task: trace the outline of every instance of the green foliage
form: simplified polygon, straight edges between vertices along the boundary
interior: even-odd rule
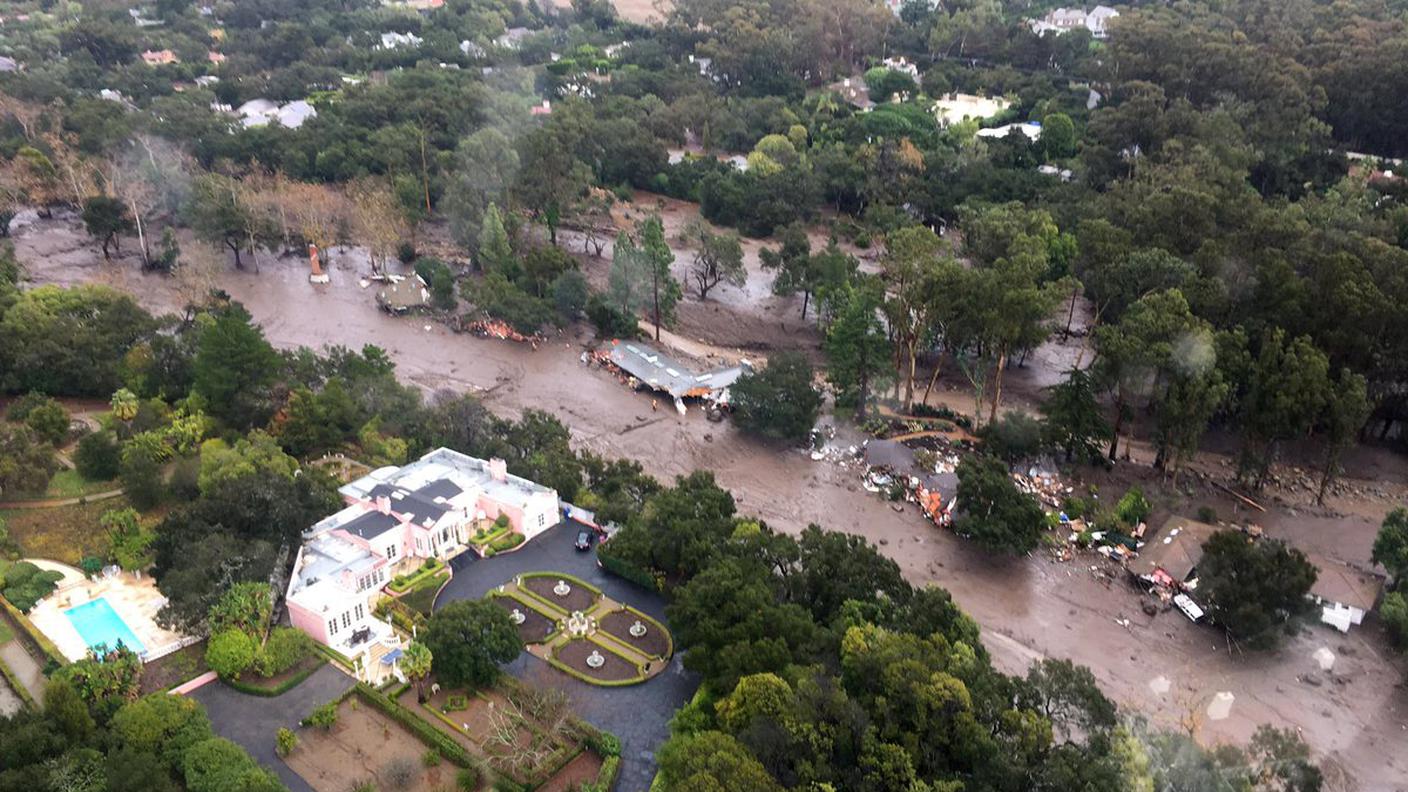
[[[1073,156],[1076,151],[1077,136],[1074,124],[1070,116],[1064,113],[1052,113],[1043,118],[1039,142],[1047,159],[1063,159]]]
[[[552,323],[556,315],[547,301],[528,293],[499,272],[492,272],[477,281],[466,280],[462,287],[465,296],[481,312],[491,318],[502,320],[524,335],[536,335],[547,325]]]
[[[1044,522],[1043,511],[1033,499],[1017,490],[1007,472],[1006,466],[998,460],[983,456],[968,456],[961,461],[957,469],[958,483],[957,498],[960,515],[954,523],[954,529],[960,535],[972,539],[988,550],[1013,555],[1024,555],[1037,547]]]
[[[917,92],[917,87],[913,79],[906,73],[883,67],[877,67],[867,70],[864,74],[865,85],[868,90],[870,99],[877,104],[888,102],[893,96],[903,93],[913,94]]]
[[[1312,608],[1307,596],[1317,577],[1316,569],[1299,550],[1290,547],[1278,540],[1264,538],[1254,541],[1240,531],[1224,530],[1214,534],[1203,544],[1203,555],[1198,567],[1198,593],[1214,622],[1222,626],[1231,636],[1253,648],[1263,648],[1275,645],[1279,633],[1295,619]]]
[[[212,634],[207,644],[205,659],[208,666],[222,676],[236,679],[253,664],[256,652],[256,645],[249,635],[238,629],[228,628]]]
[[[261,430],[254,430],[231,446],[219,438],[205,441],[200,448],[200,469],[198,484],[201,493],[209,493],[223,482],[234,481],[263,471],[292,479],[298,469],[297,461],[285,453],[276,440]]]
[[[25,494],[42,495],[58,465],[52,446],[39,440],[31,429],[25,426],[0,423],[0,496],[10,497]]]
[[[499,666],[512,660],[522,651],[523,645],[517,631],[506,611],[494,604],[482,601],[456,601],[435,612],[421,638],[433,655],[435,673],[442,683],[451,686],[484,686],[496,681],[500,672]]]
[[[455,308],[455,278],[453,273],[445,263],[435,258],[422,257],[414,262],[415,272],[428,287],[434,307],[443,310],[451,310]]]
[[[119,477],[129,501],[139,509],[149,509],[160,503],[165,496],[166,489],[160,462],[155,453],[146,447],[130,444],[124,447],[119,468]]]
[[[701,732],[671,739],[662,748],[658,756],[661,781],[667,789],[683,788],[687,783],[691,788],[710,789],[744,789],[765,792],[782,788],[744,746],[731,736],[717,732]]]
[[[1386,516],[1377,534],[1372,550],[1372,561],[1384,566],[1397,586],[1408,580],[1408,509],[1400,507],[1392,510]]]
[[[111,732],[124,749],[155,754],[167,769],[180,768],[182,757],[190,747],[212,736],[211,725],[204,710],[197,701],[184,697],[161,694],[144,697],[124,705],[115,713],[111,722]]]
[[[262,647],[258,647],[252,665],[259,675],[266,678],[271,677],[291,669],[313,653],[312,639],[300,629],[280,626],[273,629]]]
[[[74,455],[75,466],[84,479],[91,481],[110,481],[118,476],[121,457],[121,447],[112,433],[107,431],[98,431],[83,436],[79,442]]]
[[[1013,410],[1003,414],[995,421],[989,423],[982,431],[985,452],[1012,463],[1038,456],[1046,449],[1042,423],[1035,417],[1025,412]]]
[[[473,792],[479,788],[481,775],[477,768],[471,767],[466,767],[457,771],[456,776],[456,787],[463,792]]]
[[[64,290],[55,286],[43,286],[22,292],[0,319],[0,338],[6,339],[0,350],[0,388],[13,392],[39,391],[53,396],[64,395],[105,397],[121,386],[119,366],[126,351],[155,328],[154,320],[129,297],[103,286],[80,286]]]
[[[824,346],[827,362],[827,377],[838,392],[837,404],[855,405],[857,420],[863,420],[870,391],[881,385],[891,370],[888,352],[889,344],[878,314],[883,297],[872,284],[848,284],[827,294],[827,301],[834,318],[827,330]]]
[[[522,533],[510,532],[491,541],[488,545],[496,552],[503,552],[519,546],[526,540]]]
[[[276,753],[281,757],[288,757],[298,745],[298,737],[292,730],[280,726],[276,733]]]
[[[51,675],[51,679],[61,679],[71,684],[100,723],[105,723],[123,704],[138,699],[143,663],[134,651],[124,646],[97,651],[92,649],[84,659],[59,668]]]
[[[1394,646],[1401,650],[1408,647],[1408,600],[1402,592],[1394,591],[1385,595],[1379,607],[1379,615]]]
[[[134,509],[125,508],[120,510],[110,510],[103,513],[99,520],[100,526],[106,531],[109,543],[108,559],[127,571],[135,571],[143,569],[150,564],[151,558],[148,549],[154,538],[152,534],[141,527],[138,514]]]
[[[249,314],[241,306],[233,303],[212,317],[200,330],[193,370],[193,390],[202,396],[210,414],[238,428],[246,428],[266,420],[272,411],[267,388],[278,368],[278,356],[264,337],[262,329],[252,323]]]
[[[271,772],[262,768],[239,746],[225,738],[213,737],[193,745],[186,753],[183,760],[184,781],[188,792],[279,792],[286,789]]]
[[[808,437],[821,407],[822,397],[813,384],[813,372],[810,364],[801,353],[782,352],[772,356],[763,371],[745,373],[731,388],[735,419],[741,427],[764,436],[800,443]]]
[[[100,241],[105,260],[109,258],[109,244],[118,247],[119,234],[135,231],[135,225],[129,214],[126,206],[120,199],[109,196],[101,195],[84,199],[82,207],[82,218],[87,232]]]
[[[28,561],[21,561],[7,567],[0,576],[0,594],[8,601],[22,612],[28,613],[38,601],[52,593],[63,576],[60,572],[42,570]]]
[[[1133,527],[1144,521],[1151,510],[1151,506],[1138,487],[1130,487],[1116,504],[1114,510],[1115,516],[1124,526]]]
[[[338,719],[338,702],[334,701],[316,707],[303,721],[303,725],[320,728],[326,731],[331,729],[336,723]]]
[[[1063,382],[1049,389],[1047,398],[1042,405],[1042,420],[1046,442],[1064,451],[1066,460],[1092,464],[1102,459],[1102,444],[1110,437],[1110,428],[1097,399],[1093,381],[1089,370],[1072,368]]]
[[[45,398],[25,411],[23,421],[39,439],[56,446],[61,445],[68,435],[70,421],[68,413],[56,400]]]
[[[580,271],[573,269],[561,273],[553,280],[549,289],[554,307],[563,323],[569,323],[575,321],[583,315],[590,299],[590,295],[586,278]]]
[[[586,306],[586,315],[596,329],[598,338],[605,339],[633,339],[641,332],[634,314],[623,311],[601,294],[597,293],[589,297]]]

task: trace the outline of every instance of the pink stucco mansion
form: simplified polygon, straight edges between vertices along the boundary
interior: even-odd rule
[[[507,473],[504,460],[482,460],[442,447],[405,466],[381,468],[339,489],[348,506],[310,527],[296,559],[287,595],[290,622],[320,642],[365,666],[392,651],[399,641],[390,625],[372,615],[382,588],[398,573],[415,571],[428,557],[445,560],[467,550],[467,539],[479,524],[505,515],[514,529],[530,539],[560,522],[560,509],[557,491]]]

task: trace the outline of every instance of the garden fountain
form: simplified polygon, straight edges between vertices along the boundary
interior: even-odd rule
[[[571,586],[564,581],[559,579],[553,589],[552,588],[554,594],[560,597],[566,597],[571,591]]]
[[[593,669],[599,669],[605,664],[605,658],[597,650],[593,650],[591,654],[586,659],[586,664]]]
[[[593,630],[594,626],[593,621],[581,611],[574,611],[568,618],[565,623],[564,630],[571,637],[578,638],[586,636]]]
[[[646,634],[647,630],[646,626],[638,619],[627,629],[631,637],[640,638]]]
[[[522,625],[526,620],[526,615],[521,612],[518,608],[513,608],[510,615],[511,619],[515,625]]]

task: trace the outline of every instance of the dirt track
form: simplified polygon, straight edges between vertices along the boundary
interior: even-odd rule
[[[329,286],[308,285],[301,260],[262,261],[262,275],[228,269],[219,275],[220,285],[245,304],[276,346],[380,345],[390,352],[404,378],[426,388],[478,391],[496,411],[512,415],[530,407],[549,410],[566,422],[579,445],[606,455],[635,458],[656,476],[668,477],[708,468],[737,495],[742,512],[756,514],[782,530],[797,531],[810,522],[867,536],[898,562],[912,582],[944,585],[985,630],[989,648],[1003,670],[1020,674],[1038,654],[1065,657],[1091,667],[1114,698],[1167,726],[1189,725],[1203,741],[1245,740],[1262,721],[1298,728],[1325,763],[1332,789],[1398,789],[1408,775],[1408,702],[1377,629],[1359,629],[1347,636],[1316,626],[1272,654],[1233,658],[1216,632],[1191,625],[1175,612],[1147,618],[1127,586],[1092,575],[1088,557],[1062,563],[1043,557],[997,561],[925,522],[912,505],[898,511],[859,488],[859,470],[759,444],[693,411],[682,417],[669,410],[652,414],[648,398],[628,392],[605,372],[580,365],[584,331],[552,339],[535,352],[525,346],[458,335],[420,318],[393,319],[374,309],[371,289],[360,288],[356,254],[336,255]],[[106,266],[70,219],[21,230],[15,244],[35,283],[103,282],[128,291],[152,310],[174,310],[181,301],[172,279],[140,275],[131,259]],[[1320,532],[1322,545],[1348,560],[1364,560],[1375,519],[1388,505],[1375,502],[1358,519],[1305,518],[1279,512],[1264,520],[1272,531]],[[1065,361],[1078,346],[1040,349],[1028,369],[1015,371],[1007,388],[1013,402],[1030,400],[1060,367],[1041,360]],[[1310,653],[1325,645],[1339,656],[1334,677],[1315,687],[1299,680],[1316,667]],[[1199,715],[1218,691],[1231,691],[1237,698],[1229,718],[1213,722]],[[937,395],[966,411],[972,408],[968,396],[949,381]],[[1206,493],[1188,508],[1207,502],[1227,517],[1234,512],[1226,498]],[[1156,694],[1149,681],[1162,677],[1170,682],[1167,692]],[[1131,479],[1145,475],[1146,467],[1120,467]]]

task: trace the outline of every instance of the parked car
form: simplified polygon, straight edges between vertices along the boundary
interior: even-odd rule
[[[579,551],[585,551],[590,549],[592,545],[592,533],[586,529],[578,533],[574,546]]]

